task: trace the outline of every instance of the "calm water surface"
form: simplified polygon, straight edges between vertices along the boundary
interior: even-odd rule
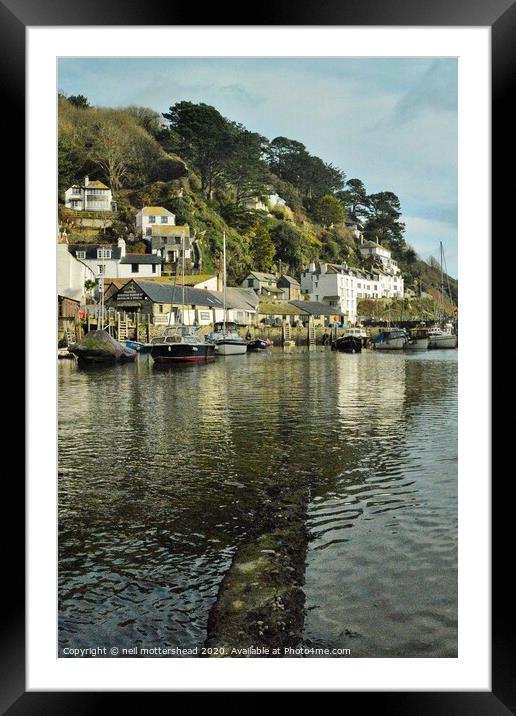
[[[228,357],[206,365],[157,370],[149,356],[140,356],[134,365],[82,370],[70,361],[59,361],[59,647],[201,646],[205,638],[207,615],[237,546],[260,518],[274,486],[286,491],[301,484],[310,486],[308,526],[312,536],[307,557],[305,644],[314,646],[345,647],[356,657],[454,657],[457,652],[457,351],[435,351],[412,355],[365,352],[360,355],[337,354],[326,350],[283,352],[279,348],[270,353]]]

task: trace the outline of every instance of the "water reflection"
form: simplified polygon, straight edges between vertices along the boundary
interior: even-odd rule
[[[436,351],[428,356],[348,355],[319,350],[274,351],[233,357],[177,370],[157,370],[149,356],[140,356],[134,364],[84,372],[68,361],[60,361],[59,468],[60,646],[89,646],[97,642],[122,646],[199,645],[204,639],[207,614],[238,543],[273,513],[276,494],[305,484],[311,490],[309,525],[314,537],[308,557],[306,641],[350,646],[357,655],[450,655],[455,648],[456,568],[456,352]]]

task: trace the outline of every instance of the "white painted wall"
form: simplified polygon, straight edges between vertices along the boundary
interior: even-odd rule
[[[77,260],[68,250],[68,245],[64,243],[57,245],[57,294],[80,301],[84,304],[85,298],[85,290],[84,285],[86,280],[95,280],[84,264]]]
[[[141,232],[143,236],[151,237],[151,231],[153,226],[175,226],[175,215],[171,212],[160,207],[159,207],[162,211],[166,211],[166,215],[160,214],[152,214],[146,213],[149,208],[144,206],[136,215],[136,226],[139,232]]]

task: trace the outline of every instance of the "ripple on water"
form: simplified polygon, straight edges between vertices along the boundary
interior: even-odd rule
[[[198,646],[204,641],[207,616],[235,550],[269,498],[268,487],[280,484],[284,490],[310,483],[312,498],[307,519],[313,537],[307,558],[306,590],[308,611],[305,628],[306,643],[349,647],[355,656],[452,656],[456,654],[456,603],[457,373],[456,352],[437,352],[418,356],[363,354],[354,357],[325,351],[285,353],[273,350],[272,355],[249,355],[176,371],[156,371],[149,357],[140,356],[135,364],[85,372],[62,360],[59,366],[59,646]]]

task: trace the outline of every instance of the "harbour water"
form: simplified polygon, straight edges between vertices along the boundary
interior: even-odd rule
[[[208,613],[235,551],[262,515],[273,491],[309,486],[308,528],[312,537],[307,556],[305,646],[351,649],[351,657],[452,657],[457,655],[457,350],[413,354],[365,352],[353,356],[318,348],[314,350],[273,351],[219,359],[211,364],[157,369],[150,356],[140,356],[134,364],[83,370],[70,361],[59,361],[59,653],[68,648],[200,647],[205,639]]]

